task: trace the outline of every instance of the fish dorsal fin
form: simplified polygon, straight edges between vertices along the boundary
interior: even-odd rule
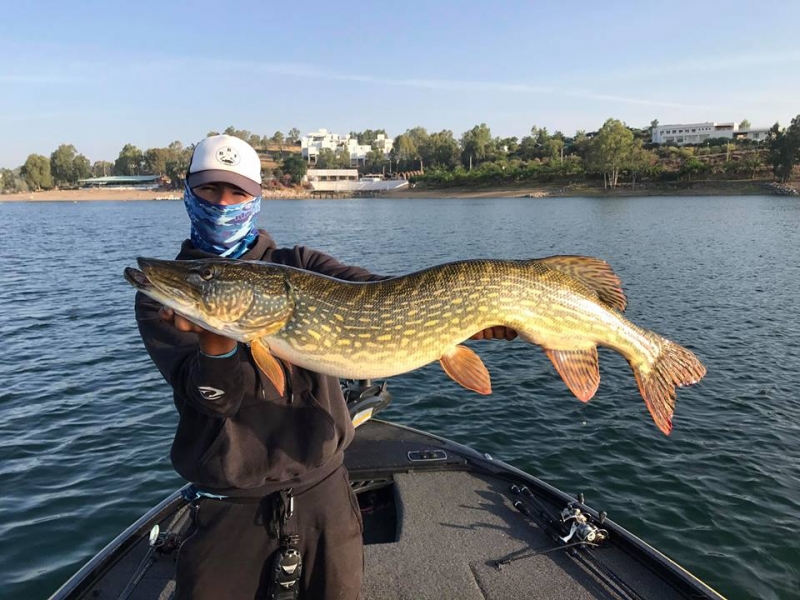
[[[267,343],[260,339],[256,339],[251,342],[251,352],[254,359],[258,366],[276,388],[280,395],[283,395],[285,388],[285,376],[284,371],[277,359],[271,354]]]
[[[627,304],[627,300],[621,288],[621,281],[605,261],[592,257],[563,255],[546,258],[539,260],[550,268],[570,276],[579,281],[597,293],[599,300],[606,305],[621,312],[625,310]]]
[[[474,351],[463,345],[457,345],[440,358],[440,363],[445,373],[462,386],[478,393],[486,395],[491,394],[491,381],[489,373],[481,359]]]
[[[572,393],[581,401],[586,402],[592,398],[598,389],[600,379],[597,350],[596,346],[590,349],[580,350],[553,350],[545,349],[545,352]]]

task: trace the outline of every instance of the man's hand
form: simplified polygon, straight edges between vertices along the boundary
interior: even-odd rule
[[[480,340],[497,339],[504,339],[509,341],[515,339],[518,335],[516,330],[503,326],[494,326],[480,331],[473,335],[470,339]]]
[[[201,352],[210,356],[218,356],[231,352],[237,345],[237,341],[207,330],[192,322],[180,315],[175,313],[172,309],[162,306],[159,312],[161,319],[170,323],[177,329],[181,331],[197,333]]]

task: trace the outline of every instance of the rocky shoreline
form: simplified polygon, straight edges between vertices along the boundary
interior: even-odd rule
[[[779,195],[783,195],[796,196],[800,195],[797,189],[789,185],[775,182],[771,182],[765,185],[765,186],[771,193]]]

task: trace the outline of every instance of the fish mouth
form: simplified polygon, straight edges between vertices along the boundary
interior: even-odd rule
[[[136,289],[172,308],[184,308],[197,305],[199,292],[192,287],[187,281],[187,269],[176,261],[168,261],[139,257],[137,261],[139,269],[128,267],[124,269],[124,278]]]
[[[124,278],[136,289],[143,292],[154,290],[154,286],[143,272],[137,269],[130,267],[126,267],[124,271]]]

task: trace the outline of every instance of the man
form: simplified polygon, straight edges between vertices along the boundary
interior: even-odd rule
[[[195,503],[193,529],[179,548],[176,599],[254,599],[283,590],[285,597],[358,599],[363,575],[362,523],[359,508],[343,465],[343,452],[355,435],[338,379],[305,370],[281,361],[288,385],[282,395],[257,367],[247,346],[198,326],[143,295],[136,294],[136,318],[149,355],[173,389],[179,420],[170,456],[177,473],[192,483],[202,501]],[[344,265],[326,254],[301,246],[279,249],[266,231],[255,229],[261,201],[260,159],[252,147],[236,137],[220,135],[203,139],[194,150],[184,190],[184,202],[191,221],[191,237],[182,244],[177,259],[195,259],[219,256],[284,264],[351,281],[381,280],[362,268]],[[498,327],[476,334],[475,338],[514,337],[516,333]]]

